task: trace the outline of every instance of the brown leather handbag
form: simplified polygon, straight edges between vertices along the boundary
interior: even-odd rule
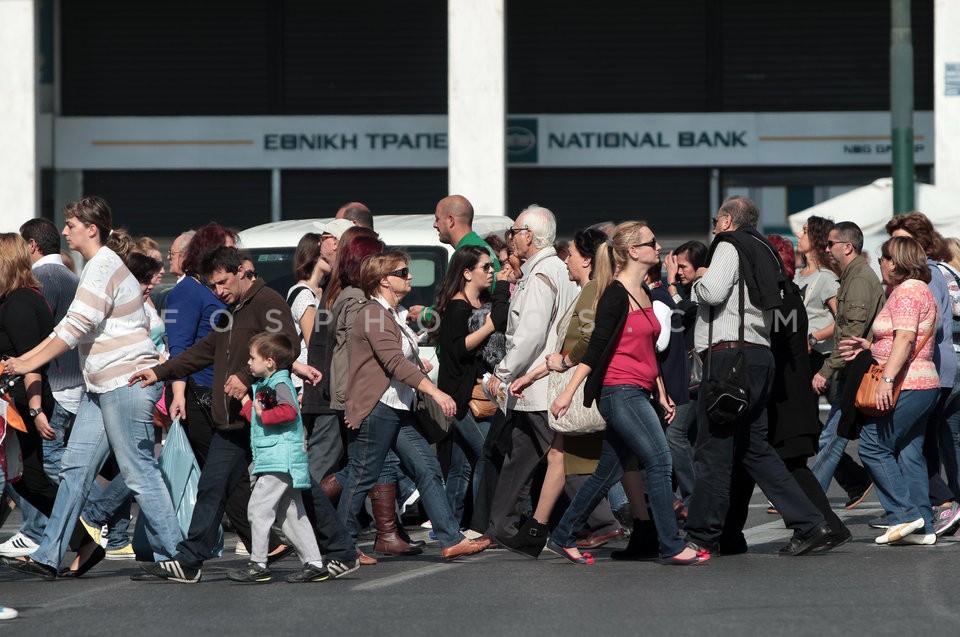
[[[890,414],[895,407],[901,391],[901,387],[909,367],[926,344],[932,333],[938,328],[935,321],[933,326],[922,340],[921,344],[914,351],[910,358],[900,371],[892,384],[892,400],[890,406],[886,408],[880,408],[877,404],[877,390],[883,382],[882,378],[885,374],[885,365],[873,362],[862,378],[856,395],[854,404],[857,410],[868,416],[880,417]]]
[[[470,400],[468,406],[475,419],[480,420],[485,420],[494,416],[497,409],[497,404],[485,396],[481,382],[477,382],[473,388]]]

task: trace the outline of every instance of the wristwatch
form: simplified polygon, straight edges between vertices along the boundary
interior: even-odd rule
[[[33,419],[34,419],[43,412],[42,409],[36,409],[30,408],[29,411],[29,416]]]
[[[889,384],[893,384],[894,383],[894,379],[889,377],[883,376],[882,375],[881,380],[884,382]]]
[[[811,347],[812,347],[816,346],[819,342],[819,340],[812,334],[811,333],[808,337],[808,342]]]
[[[564,370],[568,370],[571,366],[567,364],[566,360],[565,355],[561,357],[560,365]]]

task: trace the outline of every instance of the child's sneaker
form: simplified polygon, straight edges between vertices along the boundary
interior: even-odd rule
[[[297,583],[320,582],[329,579],[331,575],[327,568],[322,566],[318,567],[311,564],[305,564],[300,571],[296,571],[285,578],[286,582],[291,583]]]
[[[104,557],[109,560],[118,560],[135,559],[135,553],[131,544],[128,544],[120,549],[107,550]]]
[[[272,581],[272,572],[266,567],[253,562],[248,562],[245,567],[231,571],[227,573],[228,578],[233,581],[247,583],[264,583]]]

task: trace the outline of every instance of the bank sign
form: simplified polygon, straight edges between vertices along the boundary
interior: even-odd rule
[[[57,169],[244,169],[445,168],[450,141],[445,116],[299,116],[295,117],[63,117],[54,119],[48,155]],[[800,166],[888,164],[891,160],[890,115],[884,112],[846,112],[838,113],[757,113],[526,115],[508,117],[504,146],[509,165],[519,167],[649,167]],[[915,113],[914,151],[917,164],[933,164],[933,112]]]

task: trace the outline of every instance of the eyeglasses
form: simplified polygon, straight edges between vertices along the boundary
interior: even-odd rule
[[[882,266],[884,261],[887,260],[891,260],[893,259],[889,256],[884,255],[877,258],[878,265]]]
[[[409,267],[405,267],[387,273],[386,276],[393,276],[405,279],[409,276],[410,272]]]
[[[172,249],[168,251],[167,256],[168,259],[172,259],[173,256],[178,254],[182,254],[184,252],[182,251],[173,251]]]
[[[839,244],[852,244],[852,242],[846,241],[838,241],[828,240],[826,243],[827,248],[829,249],[833,247],[834,245]]]
[[[525,231],[531,231],[527,226],[524,226],[520,228],[511,228],[506,231],[506,235],[507,239],[513,238],[517,233]]]
[[[719,214],[716,216],[712,217],[712,223],[715,227],[716,226],[720,219],[725,216],[729,216],[728,214],[724,213],[723,214]]]
[[[653,239],[649,241],[636,244],[633,244],[632,247],[649,247],[653,248],[657,245],[657,241],[654,237]]]
[[[477,266],[478,268],[482,269],[483,272],[491,272],[494,268],[493,264],[488,262]]]

